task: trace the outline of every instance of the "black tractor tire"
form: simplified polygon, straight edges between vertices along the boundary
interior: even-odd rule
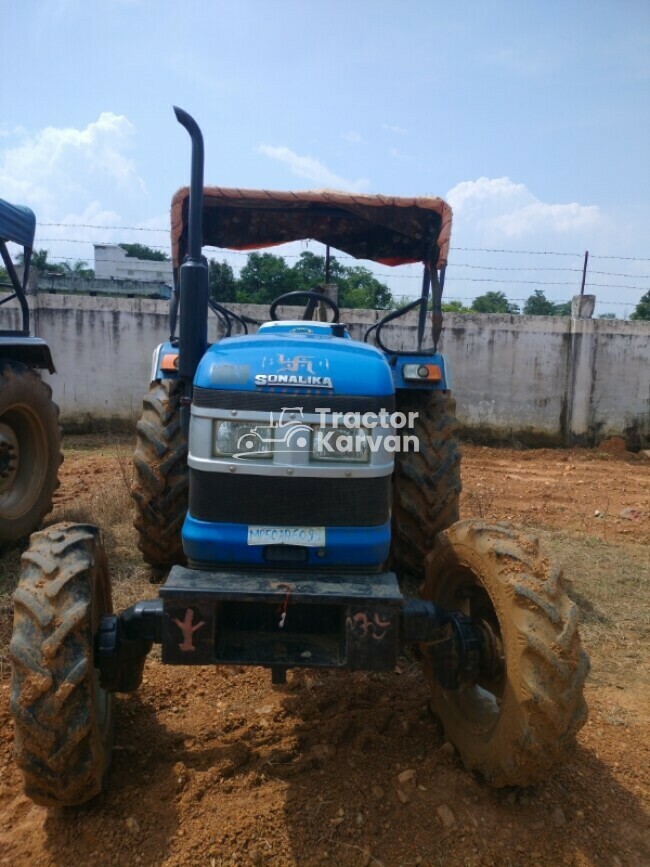
[[[39,527],[43,518],[52,508],[53,493],[58,487],[58,472],[62,459],[58,407],[52,400],[52,389],[43,382],[37,372],[20,362],[6,362],[0,366],[0,549],[21,540]]]
[[[460,464],[461,460],[455,413],[455,401],[449,392],[435,391],[398,392],[396,410],[403,413],[417,413],[414,426],[399,430],[401,436],[415,434],[418,438],[420,450],[396,453],[393,486],[392,533],[390,563],[401,578],[408,575],[422,580],[424,559],[432,549],[436,535],[458,520],[461,487]]]
[[[491,635],[491,661],[482,650],[485,665],[478,683],[449,691],[439,687],[426,645],[421,645],[424,670],[431,688],[431,708],[442,723],[447,740],[455,745],[466,768],[477,771],[491,784],[498,787],[507,785],[526,786],[538,783],[568,759],[574,747],[576,734],[588,719],[583,689],[590,662],[580,643],[578,609],[565,592],[561,568],[545,556],[536,537],[504,525],[470,520],[459,522],[438,536],[425,565],[426,576],[420,596],[450,610],[461,610]]]
[[[71,806],[87,802],[102,790],[110,763],[114,722],[114,696],[101,688],[95,664],[95,641],[101,616],[113,612],[106,559],[99,530],[92,525],[61,523],[32,535],[29,549],[22,555],[22,572],[14,597],[14,625],[10,648],[12,669],[11,710],[13,717],[16,760],[23,773],[26,794],[36,803],[47,806]]]
[[[134,525],[138,535],[138,547],[144,559],[152,568],[152,580],[160,580],[165,572],[174,565],[186,563],[182,547],[181,532],[188,506],[189,468],[187,462],[187,442],[181,428],[180,410],[183,385],[179,380],[153,381],[143,400],[143,412],[137,427],[137,439],[134,457],[134,480],[131,493],[135,504]]]

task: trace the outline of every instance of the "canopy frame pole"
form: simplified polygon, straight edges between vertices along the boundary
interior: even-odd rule
[[[417,343],[418,353],[422,349],[428,304],[429,295],[431,286],[431,273],[429,264],[424,262],[423,276],[422,280],[420,304],[417,329]]]
[[[14,290],[14,297],[18,298],[21,309],[22,317],[22,329],[15,332],[23,336],[29,336],[30,332],[30,317],[25,288],[26,287],[29,274],[29,266],[32,252],[31,248],[24,248],[24,262],[25,260],[23,279],[22,284],[19,278],[4,240],[0,240],[0,254]],[[11,300],[6,297],[5,301]]]

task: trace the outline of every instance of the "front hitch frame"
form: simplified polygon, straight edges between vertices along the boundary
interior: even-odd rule
[[[394,573],[354,574],[304,573],[299,576],[283,573],[206,572],[175,566],[157,599],[139,602],[117,615],[102,616],[96,642],[96,662],[102,687],[113,692],[133,692],[141,683],[145,659],[154,643],[162,645],[162,663],[188,665],[232,664],[270,667],[275,683],[283,683],[288,668],[301,667],[380,671],[394,670],[401,641],[418,645],[421,652],[427,655],[440,685],[450,691],[478,681],[485,664],[492,665],[497,655],[488,631],[459,611],[451,611],[422,599],[405,599],[400,592]]]

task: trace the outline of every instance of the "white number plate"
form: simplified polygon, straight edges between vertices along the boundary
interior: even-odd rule
[[[285,527],[263,526],[249,526],[247,542],[249,546],[260,545],[284,544],[308,547],[325,547],[325,527]]]

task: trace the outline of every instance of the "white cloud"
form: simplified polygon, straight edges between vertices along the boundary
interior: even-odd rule
[[[18,126],[10,127],[5,124],[0,124],[0,138],[7,138],[25,134],[26,131],[25,128],[19,125]]]
[[[383,124],[381,125],[384,130],[388,131],[397,135],[404,135],[402,136],[408,135],[408,129],[402,127],[397,125]]]
[[[448,192],[446,197],[453,209],[455,216],[494,237],[515,238],[553,233],[562,234],[597,228],[603,218],[597,205],[583,205],[576,203],[558,204],[541,202],[524,184],[514,182],[508,177],[492,179],[483,177],[473,181],[463,181]]]
[[[362,141],[361,135],[355,131],[348,131],[341,134],[341,138],[349,142],[354,143],[358,143]]]
[[[58,218],[71,200],[78,202],[87,188],[93,189],[101,181],[124,186],[136,185],[142,190],[144,185],[137,174],[133,163],[126,154],[135,130],[127,117],[104,111],[97,119],[82,129],[47,127],[32,136],[25,136],[18,144],[0,151],[0,188],[6,198],[35,208],[38,219]]]
[[[368,187],[369,181],[363,178],[352,180],[344,178],[333,173],[322,163],[317,159],[310,156],[300,156],[286,146],[272,146],[263,144],[258,147],[259,152],[286,165],[294,175],[309,180],[311,183],[329,188],[360,192]]]

